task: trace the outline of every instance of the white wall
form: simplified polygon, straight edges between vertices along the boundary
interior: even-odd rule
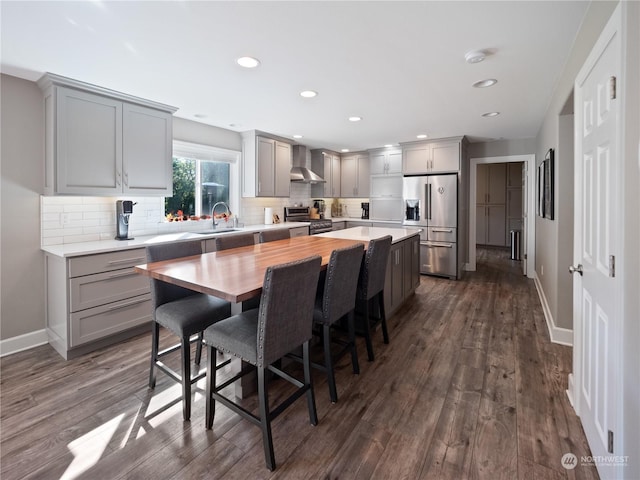
[[[2,74],[0,78],[1,112],[1,133],[0,256],[2,260],[0,267],[1,284],[0,301],[0,340],[44,329],[44,261],[40,246],[40,196],[43,184],[44,132],[44,112],[41,92],[35,83]]]
[[[569,184],[573,184],[573,170],[565,167],[566,165],[559,166],[561,162],[573,162],[573,158],[560,154],[560,130],[559,119],[564,106],[572,93],[575,78],[603,28],[617,4],[616,2],[592,2],[589,8],[563,71],[559,77],[555,91],[536,140],[536,160],[538,164],[543,160],[547,151],[552,148],[559,154],[556,163],[554,188],[556,193],[556,198],[566,198],[565,192]],[[559,314],[558,298],[568,299],[572,293],[562,289],[560,277],[565,275],[569,264],[567,259],[559,257],[559,253],[563,249],[572,249],[572,235],[567,232],[573,229],[573,222],[558,220],[558,201],[555,201],[554,221],[536,216],[536,262],[535,269],[538,280],[548,304],[551,321],[558,327],[572,329],[572,319]],[[562,249],[558,245],[562,242]]]

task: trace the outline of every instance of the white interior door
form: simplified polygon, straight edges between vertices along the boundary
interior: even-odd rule
[[[612,91],[620,71],[620,21],[615,12],[579,74],[575,84],[576,137],[575,174],[575,213],[574,266],[581,265],[582,274],[574,273],[574,371],[576,384],[577,412],[580,416],[593,456],[604,456],[615,453],[616,400],[620,387],[617,381],[619,369],[619,343],[621,292],[620,279],[615,276],[614,259],[621,264],[619,245],[621,236],[619,172],[621,164],[619,142],[621,98],[614,98]],[[597,467],[602,478],[616,478],[616,469],[602,464]]]

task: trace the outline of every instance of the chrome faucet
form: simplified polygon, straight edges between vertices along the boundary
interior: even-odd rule
[[[231,212],[229,206],[226,202],[218,202],[213,205],[211,214],[212,218],[213,226],[212,224],[213,229],[217,229],[218,222],[215,217],[215,209],[220,205],[224,206],[229,217],[231,216]]]

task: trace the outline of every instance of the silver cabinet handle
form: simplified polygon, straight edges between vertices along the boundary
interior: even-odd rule
[[[108,310],[111,311],[139,304],[143,303],[149,300],[145,298],[125,303],[115,305],[108,307]]]
[[[582,264],[578,264],[577,266],[569,266],[569,271],[571,274],[578,273],[581,275],[579,276],[583,276],[583,268]]]
[[[116,278],[128,276],[137,275],[133,270],[129,269],[125,270],[127,271],[115,273],[109,275],[108,278]]]
[[[131,263],[137,264],[138,263],[144,263],[145,259],[145,258],[141,257],[137,257],[135,258],[131,258],[119,260],[113,260],[108,262],[108,265],[117,265]]]

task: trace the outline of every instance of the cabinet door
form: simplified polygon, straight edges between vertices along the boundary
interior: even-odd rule
[[[506,202],[506,163],[500,163],[498,164],[489,164],[488,183],[488,203],[494,205],[504,205]]]
[[[371,153],[369,157],[370,159],[370,175],[379,175],[387,173],[386,170],[386,155],[383,153]]]
[[[488,215],[487,224],[487,244],[495,246],[507,246],[506,235],[506,213],[504,205],[496,205],[494,206],[487,206]]]
[[[260,137],[256,137],[256,143],[257,183],[257,196],[264,196],[273,197],[275,193],[275,141],[271,139]]]
[[[476,206],[476,244],[487,245],[487,206]]]
[[[523,164],[524,163],[520,162],[507,163],[507,187],[522,187],[522,172]]]
[[[140,106],[124,103],[123,108],[123,152],[122,156],[123,166],[123,193],[129,193],[159,195],[157,194],[172,195],[173,190],[172,145],[172,114]]]
[[[290,174],[292,162],[292,148],[290,144],[276,141],[275,144],[275,196],[280,197],[290,197]]]
[[[117,194],[122,192],[122,102],[97,95],[61,87],[57,88],[56,128],[56,192],[75,194]]]
[[[431,153],[432,161],[430,171],[435,173],[446,172],[458,172],[460,169],[460,144],[456,142],[454,143],[437,143],[433,144]]]
[[[341,170],[341,179],[340,181],[341,197],[346,198],[358,197],[358,157],[355,155],[351,155],[342,157],[340,166]]]
[[[369,197],[370,193],[370,165],[368,156],[360,155],[357,161],[357,197]]]
[[[477,167],[476,192],[476,204],[484,204],[488,203],[488,184],[489,164],[478,164]]]
[[[419,287],[420,283],[420,237],[413,237],[410,241],[411,256],[412,288],[415,289]]]
[[[507,192],[507,214],[508,218],[522,218],[522,188],[509,188]]]
[[[402,172],[405,174],[420,174],[428,172],[428,164],[431,158],[430,144],[424,144],[422,145],[408,146],[403,148],[402,155]]]
[[[394,310],[404,299],[403,277],[404,263],[403,249],[402,247],[403,243],[399,243],[391,246],[390,254],[392,261],[391,265],[392,273],[391,309]]]
[[[396,152],[388,152],[387,154],[386,169],[386,173],[391,174],[398,173],[402,173],[402,154],[401,150]]]
[[[331,181],[332,195],[330,196],[337,197],[341,197],[341,187],[340,183],[341,171],[341,162],[340,157],[333,155],[331,157]]]
[[[387,176],[371,176],[371,186],[370,197],[391,197],[402,198],[403,184],[403,177],[399,175],[389,175]]]

